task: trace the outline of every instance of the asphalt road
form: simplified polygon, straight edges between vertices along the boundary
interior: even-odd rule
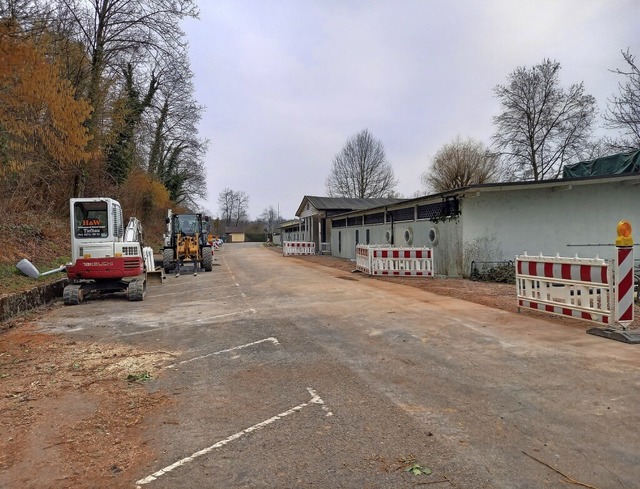
[[[640,488],[640,345],[628,345],[588,335],[582,329],[460,301],[279,255],[256,244],[225,244],[211,273],[170,277],[163,285],[152,286],[141,303],[98,301],[57,310],[46,327],[77,337],[121,342],[175,353],[175,363],[165,365],[164,374],[148,383],[149,389],[167,392],[173,401],[165,411],[147,420],[147,440],[158,456],[153,460],[142,460],[130,487],[154,488],[403,488],[424,487],[463,488],[568,488],[568,482],[599,488]],[[432,471],[432,475],[413,475],[401,469],[409,459]]]

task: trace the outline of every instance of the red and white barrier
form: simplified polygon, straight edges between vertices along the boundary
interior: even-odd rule
[[[356,246],[356,269],[372,275],[393,276],[433,276],[433,260],[432,258],[433,250],[429,248],[397,248],[363,245]]]
[[[371,264],[372,252],[369,251],[372,250],[372,246],[357,245],[356,250],[356,269],[367,274],[371,274]]]
[[[611,324],[613,320],[612,315],[614,295],[613,269],[610,262],[597,258],[571,258],[555,256],[529,256],[525,254],[516,257],[516,274],[518,309],[525,308],[561,315],[569,316],[602,324]]]
[[[306,255],[315,255],[315,242],[294,242],[284,241],[283,244],[283,256]]]
[[[615,309],[616,315],[616,323],[617,321],[625,330],[634,318],[634,302],[633,297],[634,287],[633,264],[634,266],[633,247],[617,247],[617,252],[615,272],[616,280],[616,305]]]

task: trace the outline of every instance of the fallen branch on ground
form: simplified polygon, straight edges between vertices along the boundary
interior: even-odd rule
[[[592,485],[578,481],[567,475],[562,472],[556,468],[547,463],[540,460],[524,451],[522,453],[541,464],[549,468],[560,475],[566,479],[564,482],[572,484],[577,485],[590,489],[599,489]]]

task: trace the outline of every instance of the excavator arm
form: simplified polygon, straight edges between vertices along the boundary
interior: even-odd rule
[[[125,229],[123,241],[126,242],[135,242],[140,243],[141,249],[143,246],[143,229],[140,221],[135,217],[130,217],[129,223],[127,225]]]

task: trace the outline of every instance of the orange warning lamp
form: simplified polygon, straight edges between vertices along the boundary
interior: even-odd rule
[[[633,246],[633,240],[631,235],[632,231],[632,226],[628,221],[622,220],[617,224],[617,236],[615,244],[617,246]]]

